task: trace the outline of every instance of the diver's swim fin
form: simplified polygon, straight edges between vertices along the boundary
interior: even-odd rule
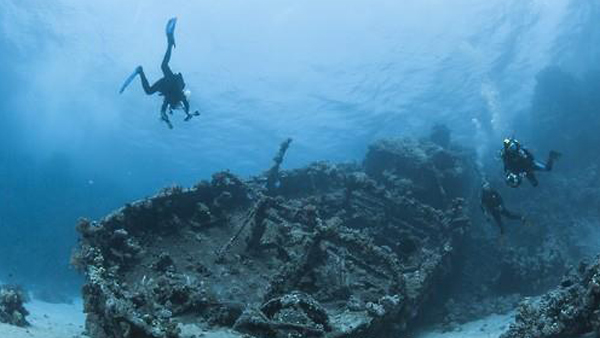
[[[169,20],[166,26],[166,34],[168,39],[168,43],[173,45],[173,47],[176,47],[174,37],[174,33],[177,20],[177,18],[175,17]]]
[[[134,71],[125,81],[119,91],[119,94],[121,94],[129,85],[140,72],[140,67],[137,67]]]

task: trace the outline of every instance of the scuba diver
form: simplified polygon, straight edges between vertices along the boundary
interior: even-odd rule
[[[499,192],[492,188],[490,184],[486,181],[482,184],[481,201],[481,209],[487,217],[492,217],[499,228],[501,236],[505,234],[502,218],[503,216],[511,220],[520,220],[526,224],[526,217],[510,211],[505,208],[503,200]]]
[[[535,160],[533,155],[526,148],[522,147],[518,140],[512,138],[508,138],[503,141],[503,148],[500,153],[504,166],[504,170],[506,174],[506,184],[514,188],[520,186],[523,176],[527,178],[534,187],[538,186],[538,181],[533,171],[551,171],[553,167],[554,161],[560,157],[560,153],[550,150],[548,159],[545,164]]]
[[[188,99],[190,95],[189,89],[184,91],[185,83],[181,73],[173,73],[168,64],[170,60],[172,49],[175,45],[174,32],[177,19],[173,18],[167,22],[166,31],[168,46],[161,65],[161,69],[163,73],[163,77],[150,86],[143,70],[142,66],[138,66],[132,74],[125,81],[119,92],[122,93],[138,74],[140,77],[143,89],[147,95],[151,95],[157,92],[164,98],[161,108],[161,118],[171,130],[173,127],[166,113],[169,108],[169,114],[173,115],[173,109],[183,108],[186,115],[185,121],[189,121],[194,116],[198,116],[201,114],[197,111],[190,114],[189,109],[189,103]]]

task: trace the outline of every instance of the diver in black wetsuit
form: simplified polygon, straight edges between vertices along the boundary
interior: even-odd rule
[[[185,121],[189,121],[194,116],[198,116],[200,112],[196,111],[190,115],[189,108],[189,100],[188,102],[189,91],[184,91],[185,83],[181,73],[174,74],[169,66],[172,49],[175,45],[174,34],[176,18],[173,18],[168,21],[166,28],[166,32],[168,43],[167,49],[161,65],[161,69],[164,76],[160,79],[150,86],[143,70],[142,66],[138,66],[128,79],[125,82],[120,91],[121,94],[138,74],[141,80],[142,86],[147,95],[151,95],[158,92],[164,97],[163,103],[161,107],[161,119],[166,122],[171,130],[173,127],[166,113],[168,107],[170,115],[173,109],[183,108],[186,115]]]
[[[519,214],[510,211],[505,208],[501,195],[494,189],[491,186],[488,182],[484,182],[482,186],[481,199],[481,208],[485,215],[492,217],[499,228],[502,236],[505,233],[502,219],[503,216],[511,220],[520,220],[523,222],[527,221],[525,217]]]
[[[545,164],[535,160],[533,155],[514,138],[508,138],[503,141],[503,148],[500,153],[504,166],[504,170],[506,174],[506,184],[514,188],[518,187],[521,183],[523,176],[527,178],[534,187],[538,186],[538,181],[533,171],[551,171],[553,167],[554,161],[560,157],[560,153],[554,151],[550,151],[548,160]]]

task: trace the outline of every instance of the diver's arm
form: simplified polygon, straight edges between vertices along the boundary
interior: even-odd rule
[[[172,129],[173,127],[166,113],[166,111],[169,105],[166,99],[164,99],[162,104],[160,112],[161,116],[161,120],[162,120],[168,125],[169,129]]]
[[[163,103],[162,103],[160,111],[161,115],[166,117],[166,113],[167,109],[169,106],[168,101],[165,99],[163,99]]]
[[[189,115],[189,110],[190,106],[188,101],[186,97],[184,95],[184,99],[183,97],[182,101],[185,113],[188,115]]]
[[[193,116],[199,116],[200,114],[198,110],[197,110],[193,113],[190,114],[189,111],[189,102],[185,96],[182,100],[183,106],[184,106],[184,110],[187,116],[186,115],[185,121],[189,121]]]

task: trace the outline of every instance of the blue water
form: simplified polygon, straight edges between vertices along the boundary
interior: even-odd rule
[[[291,136],[294,140],[283,167],[298,167],[315,160],[360,161],[369,143],[385,136],[423,136],[435,122],[444,122],[453,130],[456,141],[478,148],[480,156],[489,152],[504,135],[514,132],[517,121],[528,114],[539,71],[554,65],[578,77],[600,66],[600,3],[596,1],[540,0],[354,0],[158,1],[0,0],[0,113],[0,137],[0,279],[38,287],[48,286],[73,290],[79,281],[68,267],[68,256],[77,239],[73,228],[78,217],[98,218],[125,202],[152,194],[168,184],[190,185],[224,168],[244,176],[257,174],[268,168],[280,141]],[[159,121],[160,97],[144,95],[137,79],[123,95],[116,93],[123,80],[138,65],[143,65],[151,82],[160,77],[160,63],[165,49],[164,24],[173,15],[179,18],[171,67],[183,73],[191,95],[192,108],[200,109],[202,116],[187,123],[176,112],[173,131]]]

